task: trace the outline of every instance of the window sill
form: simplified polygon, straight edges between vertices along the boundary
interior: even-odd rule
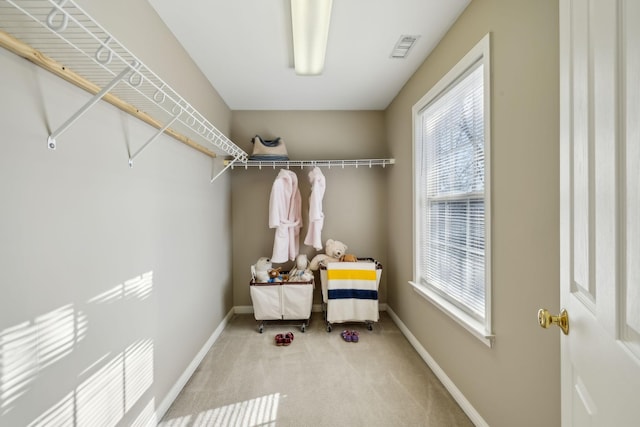
[[[486,332],[483,324],[479,322],[434,292],[421,285],[414,282],[410,281],[408,282],[412,287],[415,292],[427,300],[447,315],[457,323],[486,345],[492,348],[495,338],[495,336]]]

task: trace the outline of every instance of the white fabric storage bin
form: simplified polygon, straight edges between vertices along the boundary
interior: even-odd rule
[[[308,319],[311,313],[313,298],[313,290],[314,286],[311,284],[295,284],[286,282],[281,286],[282,296],[282,311],[283,319],[287,320],[302,319]]]
[[[271,320],[282,319],[281,286],[269,284],[261,284],[259,283],[250,285],[250,293],[253,305],[255,320]]]
[[[372,258],[359,258],[357,262],[343,262],[329,263],[325,266],[320,266],[320,275],[323,306],[327,323],[327,330],[331,331],[331,323],[360,322],[366,322],[371,330],[371,323],[379,321],[378,291],[382,270],[382,265]],[[329,278],[332,274],[333,279]]]
[[[250,281],[250,291],[254,312],[254,316],[256,320],[299,320],[310,319],[313,300],[313,293],[315,286],[314,279],[307,282],[277,282],[267,283]]]

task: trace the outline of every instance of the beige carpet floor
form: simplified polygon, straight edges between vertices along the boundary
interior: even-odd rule
[[[234,315],[230,322],[160,423],[161,427],[250,426],[308,427],[433,426],[472,426],[471,422],[386,313],[382,311],[380,320],[370,332],[364,323],[335,324],[331,333],[327,333],[321,313],[314,313],[305,334],[294,322],[266,322],[263,334],[257,332],[257,323],[251,314]],[[276,333],[294,332],[294,341],[288,346],[276,346],[274,338]],[[345,342],[340,334],[343,329],[358,330],[360,340],[356,343]]]

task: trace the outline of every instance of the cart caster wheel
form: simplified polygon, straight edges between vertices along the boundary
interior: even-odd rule
[[[263,332],[263,326],[261,326],[258,328],[258,331],[261,335]]]
[[[304,333],[305,333],[306,329],[306,326],[303,324],[301,327],[301,332]]]
[[[327,325],[326,330],[327,332],[331,332],[332,330],[332,329],[331,325]]]
[[[373,330],[373,326],[370,322],[367,326],[367,328],[370,332],[371,331]]]

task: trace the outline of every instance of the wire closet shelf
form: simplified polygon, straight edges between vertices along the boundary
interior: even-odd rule
[[[78,76],[95,86],[93,98],[49,136],[47,144],[52,149],[56,149],[56,138],[75,122],[90,107],[104,97],[113,96],[122,101],[120,107],[155,127],[159,131],[129,157],[129,165],[154,140],[163,132],[213,157],[219,154],[233,157],[233,161],[246,162],[248,155],[231,141],[191,105],[71,0],[0,0],[0,31],[6,35],[0,34],[4,39],[11,38],[34,49],[32,55],[45,55],[44,61],[53,61],[61,66],[62,70]]]
[[[358,168],[360,166],[367,167],[380,166],[384,167],[395,164],[395,159],[363,159],[341,160],[254,160],[250,160],[241,164],[236,163],[232,160],[226,160],[224,163],[234,169],[235,167],[247,169],[250,167],[267,168],[284,168],[289,169],[292,167],[298,167],[302,169],[305,167],[320,167],[335,168],[354,167]]]

